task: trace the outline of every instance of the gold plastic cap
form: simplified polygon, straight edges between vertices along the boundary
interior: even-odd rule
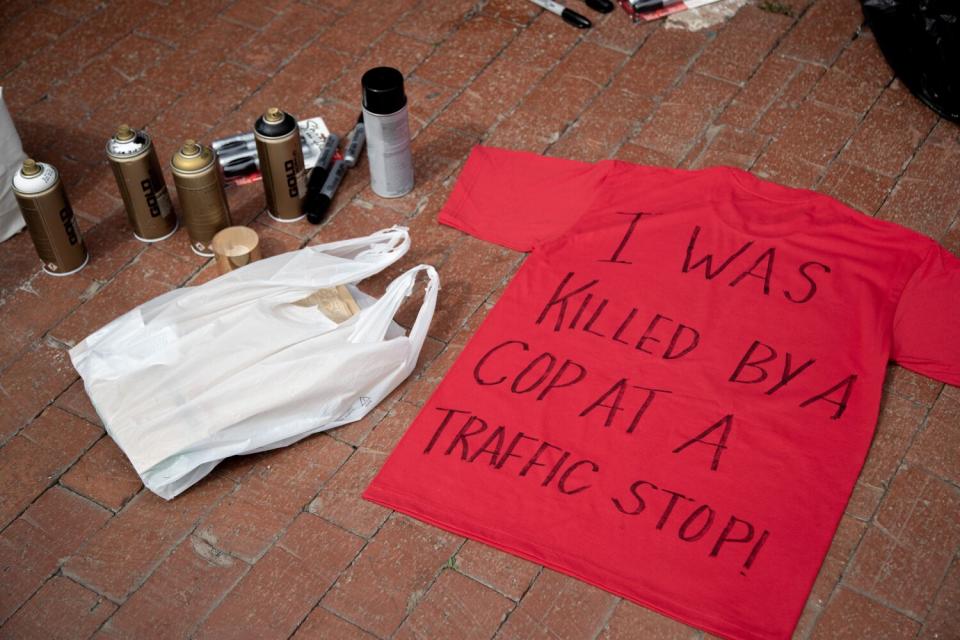
[[[118,141],[129,141],[135,137],[135,132],[128,124],[122,124],[118,127],[114,137]]]
[[[23,162],[21,173],[24,177],[34,176],[41,173],[41,168],[36,162],[36,161],[30,158],[26,158]]]
[[[171,164],[174,169],[186,172],[192,172],[201,170],[207,167],[213,160],[213,154],[210,148],[203,145],[192,139],[187,139],[173,157]]]
[[[266,122],[275,123],[281,122],[284,118],[284,114],[282,110],[276,107],[268,108],[263,117]]]

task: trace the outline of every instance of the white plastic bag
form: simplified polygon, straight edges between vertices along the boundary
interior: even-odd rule
[[[0,86],[0,243],[18,232],[25,226],[25,222],[21,214],[12,189],[13,177],[25,158],[20,139],[11,117],[5,105],[3,98],[3,88]]]
[[[131,462],[147,487],[164,498],[172,498],[202,478],[226,457],[286,446],[308,435],[361,419],[413,371],[434,311],[439,279],[433,267],[420,265],[395,278],[379,301],[364,294],[351,285],[383,269],[403,256],[410,245],[407,229],[394,227],[365,237],[315,246],[261,260],[199,286],[174,290],[138,307],[87,337],[69,353],[107,430]],[[294,304],[319,289],[347,285],[362,310],[337,326],[318,309]],[[423,303],[408,336],[392,319],[404,298],[410,295],[420,271],[428,276]]]

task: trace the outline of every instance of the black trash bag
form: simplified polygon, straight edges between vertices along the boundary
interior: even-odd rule
[[[960,2],[956,0],[861,0],[864,15],[884,55],[899,78],[917,97],[942,116],[960,122]]]

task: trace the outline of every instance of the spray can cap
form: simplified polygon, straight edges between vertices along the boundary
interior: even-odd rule
[[[125,124],[121,124],[118,128],[114,136],[117,141],[128,141],[133,139],[136,133],[129,125]]]
[[[370,113],[385,115],[394,113],[406,106],[407,100],[404,90],[404,81],[402,73],[395,68],[382,66],[373,68],[365,72],[361,79],[363,107]]]
[[[31,158],[26,158],[23,162],[21,174],[26,177],[34,176],[38,174],[42,171],[41,167]]]

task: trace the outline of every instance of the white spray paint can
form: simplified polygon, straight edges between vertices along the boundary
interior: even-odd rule
[[[402,74],[396,69],[389,67],[377,67],[367,71],[361,78],[364,128],[366,135],[366,145],[371,177],[371,187],[376,195],[386,198],[394,198],[406,195],[413,189],[414,177],[407,103]]]

